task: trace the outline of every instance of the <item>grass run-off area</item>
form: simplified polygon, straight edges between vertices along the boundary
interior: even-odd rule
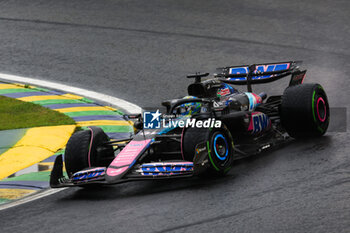
[[[0,96],[0,130],[14,129],[23,128],[28,128],[44,126],[67,125],[71,125],[75,124],[74,120],[67,116],[61,113],[49,109],[33,103],[25,102],[11,98]]]

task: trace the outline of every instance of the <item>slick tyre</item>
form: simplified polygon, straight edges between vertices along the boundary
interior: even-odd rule
[[[183,138],[183,153],[185,160],[192,161],[197,154],[196,149],[197,145],[204,143],[208,154],[208,165],[207,173],[217,175],[223,175],[227,173],[230,169],[232,165],[233,161],[233,146],[234,148],[232,137],[230,133],[224,125],[223,127],[219,128],[187,128],[184,133]]]
[[[70,138],[67,144],[64,156],[64,160],[67,173],[70,178],[74,173],[86,168],[103,166],[107,167],[114,158],[114,154],[113,147],[109,145],[103,146],[104,143],[109,141],[108,137],[101,128],[97,127],[89,127],[89,130],[79,131],[73,134]]]
[[[329,107],[327,96],[324,90],[320,84],[315,84],[312,83],[308,84],[302,84],[289,87],[284,91],[282,98],[281,109],[281,121],[282,125],[290,136],[295,138],[318,137],[323,135],[327,130],[329,123],[330,116]]]

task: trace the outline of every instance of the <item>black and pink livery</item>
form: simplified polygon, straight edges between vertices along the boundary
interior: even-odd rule
[[[70,186],[84,186],[92,184],[113,184],[135,180],[175,178],[180,177],[188,177],[202,173],[219,174],[225,174],[230,170],[235,160],[244,157],[259,153],[294,138],[317,137],[322,136],[327,130],[330,117],[327,96],[322,86],[318,84],[304,83],[306,71],[299,68],[301,62],[284,62],[248,65],[219,68],[219,73],[208,79],[208,73],[190,75],[186,76],[196,80],[188,86],[188,94],[194,98],[177,99],[161,102],[167,108],[167,114],[174,114],[187,103],[201,103],[201,111],[189,117],[199,120],[213,119],[221,121],[221,127],[217,128],[179,127],[151,129],[143,129],[141,114],[124,116],[134,120],[136,129],[134,137],[110,141],[106,134],[98,127],[90,127],[90,130],[82,131],[73,134],[67,145],[64,160],[68,176],[64,176],[62,171],[63,165],[62,155],[57,157],[52,171],[50,183],[52,188]],[[256,94],[252,90],[252,85],[272,82],[291,75],[289,84],[282,94],[269,96],[265,93]],[[247,91],[243,92],[236,89],[235,85],[247,85]]]

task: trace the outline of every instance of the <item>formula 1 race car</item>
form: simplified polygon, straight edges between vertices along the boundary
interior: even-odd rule
[[[195,79],[193,83],[188,86],[188,97],[161,102],[166,108],[166,114],[162,115],[159,111],[125,116],[129,120],[133,120],[135,129],[134,137],[115,140],[110,140],[100,127],[91,127],[87,130],[79,131],[73,134],[67,144],[64,156],[64,161],[68,178],[63,175],[63,160],[62,155],[57,156],[51,175],[50,184],[53,188],[72,186],[87,186],[91,184],[113,184],[135,180],[158,179],[184,177],[203,174],[221,175],[227,173],[235,160],[259,153],[294,138],[317,137],[322,136],[328,128],[330,112],[326,93],[320,84],[303,83],[307,71],[298,69],[301,62],[285,62],[225,67],[219,69],[219,73],[210,78],[202,79],[210,75],[197,73],[186,77]],[[252,84],[268,83],[287,76],[291,76],[289,84],[282,95],[269,96],[265,93],[256,94],[252,92]],[[247,92],[239,92],[234,85],[247,85]]]

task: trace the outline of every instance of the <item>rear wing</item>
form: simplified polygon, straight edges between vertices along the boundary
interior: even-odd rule
[[[218,68],[221,72],[215,75],[223,82],[236,85],[247,85],[248,92],[252,92],[251,84],[256,84],[267,83],[272,82],[287,76],[292,75],[290,85],[294,85],[302,83],[305,76],[306,70],[300,71],[299,67],[303,61],[288,61],[290,62],[269,63],[248,65],[236,66],[232,66],[228,67]],[[297,74],[298,76],[297,80],[295,80]]]

